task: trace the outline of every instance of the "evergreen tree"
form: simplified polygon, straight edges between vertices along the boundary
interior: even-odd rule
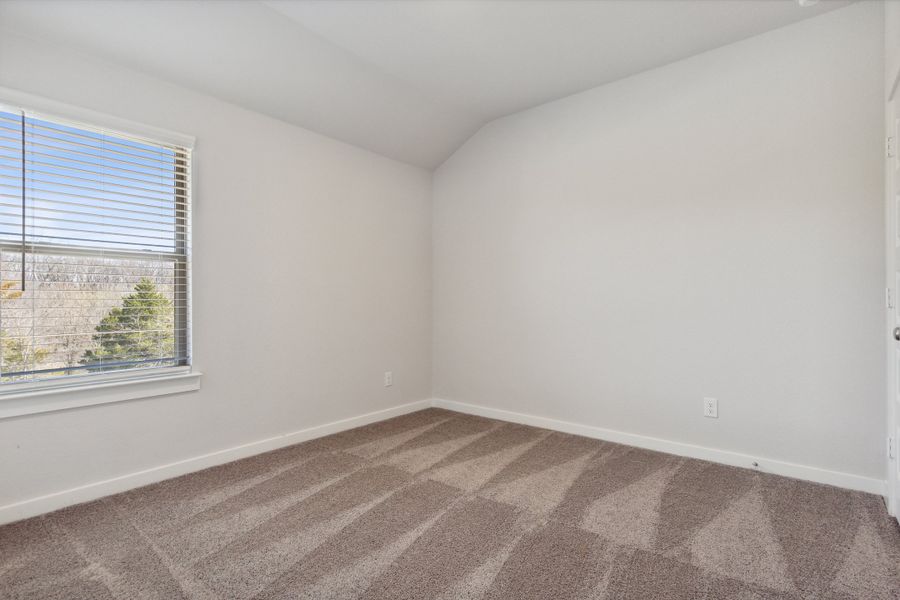
[[[81,361],[82,366],[100,363],[111,363],[172,357],[175,343],[173,327],[174,317],[172,302],[159,291],[150,279],[142,278],[135,287],[133,292],[123,298],[121,307],[112,308],[95,329],[94,342],[98,344],[98,348],[85,351]]]

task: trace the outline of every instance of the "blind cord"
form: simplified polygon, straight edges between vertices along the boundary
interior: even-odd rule
[[[21,289],[24,293],[26,285],[25,283],[26,277],[25,271],[26,261],[26,196],[26,146],[25,123],[25,114],[23,110],[21,114],[21,162],[22,166],[21,187],[21,198],[22,202],[21,211]]]

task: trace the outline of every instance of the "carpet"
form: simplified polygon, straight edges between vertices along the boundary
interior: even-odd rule
[[[195,473],[0,528],[0,597],[7,599],[364,599],[368,600],[545,599],[900,599],[900,530],[876,496],[433,408]]]

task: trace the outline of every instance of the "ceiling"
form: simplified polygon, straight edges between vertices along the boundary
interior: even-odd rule
[[[803,9],[793,0],[537,0],[525,1],[477,0],[384,1],[374,0],[105,0],[0,0],[0,28],[66,45],[405,162],[431,169],[441,163],[480,127],[490,120],[848,5],[850,0],[827,0]]]

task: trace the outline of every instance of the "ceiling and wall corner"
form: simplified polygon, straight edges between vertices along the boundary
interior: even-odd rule
[[[793,0],[732,0],[725,2],[686,0],[643,0],[492,2],[457,0],[406,2],[251,0],[194,1],[174,0],[99,2],[88,0],[0,0],[0,30],[52,41],[396,159],[430,169],[440,164],[485,123],[497,118],[848,5],[847,0],[827,0],[803,9]]]

